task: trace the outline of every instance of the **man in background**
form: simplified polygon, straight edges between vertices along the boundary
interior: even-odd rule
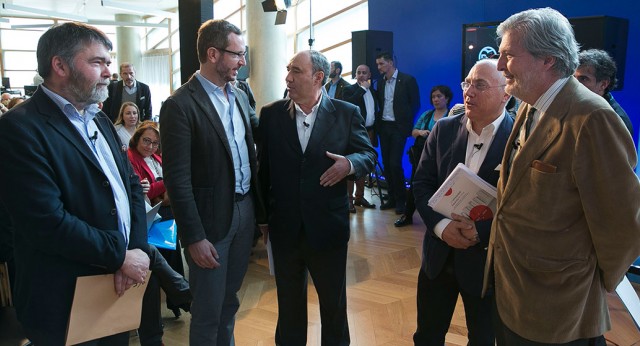
[[[483,288],[488,289],[493,277],[497,314],[495,318],[497,345],[606,345],[603,333],[610,328],[606,293],[614,291],[631,264],[640,255],[640,185],[633,169],[637,162],[636,151],[632,140],[618,116],[604,99],[584,87],[573,75],[578,65],[578,47],[571,24],[562,14],[550,8],[523,11],[513,15],[497,27],[497,35],[500,42],[498,68],[506,78],[506,92],[522,101],[503,157],[497,193],[497,211],[493,221]]]
[[[343,92],[344,88],[350,85],[348,82],[341,77],[342,69],[342,64],[338,61],[333,61],[330,65],[330,69],[329,80],[324,86],[327,93],[330,98],[342,100],[343,98]]]
[[[256,195],[257,162],[251,124],[257,125],[257,119],[245,93],[232,85],[238,74],[238,69],[245,65],[245,42],[239,28],[225,20],[210,20],[202,24],[198,32],[197,47],[200,68],[192,78],[163,103],[160,120],[164,181],[171,200],[171,204],[189,268],[190,289],[193,297],[189,341],[191,345],[210,345],[225,346],[234,345],[235,315],[239,307],[238,293],[248,266],[255,226],[255,206],[261,205]]]
[[[352,103],[359,107],[360,113],[363,117],[365,127],[369,138],[373,146],[377,146],[377,139],[374,128],[376,110],[378,109],[377,98],[374,90],[371,86],[371,74],[368,65],[359,65],[356,70],[356,83],[345,87],[343,93],[343,99],[348,102]],[[347,182],[349,201],[349,212],[356,213],[356,206],[375,209],[376,205],[371,203],[364,197],[365,177],[362,177],[353,182],[349,180]],[[355,199],[354,196],[354,184],[355,182]]]
[[[121,106],[125,102],[132,102],[136,104],[140,111],[140,117],[141,121],[149,120],[153,117],[150,90],[149,86],[136,80],[135,75],[136,73],[133,64],[126,62],[120,65],[120,75],[123,79],[118,82],[109,84],[109,97],[104,103],[103,110],[113,122],[117,119]]]
[[[358,108],[349,103],[327,97],[322,90],[329,72],[329,63],[323,55],[316,51],[303,51],[296,54],[288,64],[286,82],[290,98],[277,101],[263,107],[261,111],[259,130],[260,145],[259,178],[266,214],[258,220],[262,231],[271,240],[278,300],[278,319],[275,339],[276,345],[305,345],[307,340],[307,272],[311,275],[319,298],[322,329],[322,345],[342,346],[349,345],[350,339],[347,318],[346,285],[346,261],[349,236],[349,220],[346,177],[353,174],[357,180],[372,169],[377,156],[369,141]]]
[[[616,75],[617,71],[616,63],[609,55],[606,51],[597,49],[589,49],[579,53],[579,65],[574,75],[578,80],[589,89],[599,95],[604,97],[621,119],[631,135],[633,136],[633,129],[631,121],[628,115],[611,94],[611,90],[615,88],[617,84],[617,79]]]
[[[443,345],[460,294],[463,302],[470,345],[494,345],[495,340],[491,320],[493,296],[481,297],[484,267],[492,220],[492,216],[478,221],[457,215],[442,215],[428,206],[428,201],[459,163],[463,163],[488,183],[495,186],[499,176],[499,166],[514,120],[505,113],[505,106],[510,96],[504,92],[505,79],[496,68],[496,60],[479,60],[472,68],[462,85],[465,112],[461,115],[439,119],[427,140],[413,180],[413,190],[417,208],[427,228],[424,238],[422,264],[418,277],[417,300],[417,329],[414,335],[415,346]]]
[[[116,293],[121,295],[134,284],[144,283],[149,265],[144,199],[138,177],[134,174],[126,154],[120,148],[120,142],[113,126],[96,105],[107,97],[111,43],[104,33],[93,27],[80,23],[69,22],[54,26],[43,34],[38,43],[37,51],[38,69],[44,80],[32,97],[0,118],[0,197],[10,216],[14,230],[14,250],[16,271],[15,298],[16,312],[27,337],[36,345],[64,345],[77,277],[113,273]],[[129,333],[125,332],[101,339],[101,345],[128,345]]]
[[[395,66],[392,54],[388,52],[381,52],[376,59],[377,67],[382,77],[378,82],[377,96],[380,107],[376,121],[376,128],[380,141],[380,147],[384,169],[384,174],[388,184],[388,201],[379,206],[381,210],[394,209],[397,215],[403,214],[405,209],[406,195],[405,175],[402,166],[402,160],[405,153],[406,138],[411,134],[414,118],[420,107],[419,88],[415,78],[405,73],[399,72]]]

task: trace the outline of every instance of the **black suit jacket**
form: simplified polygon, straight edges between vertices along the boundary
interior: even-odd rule
[[[344,88],[343,93],[343,100],[351,103],[359,107],[360,113],[365,121],[367,112],[366,107],[364,100],[365,91],[359,84],[355,83]],[[370,86],[369,90],[372,94],[374,102],[374,116],[378,113],[379,108],[377,92],[372,88]]]
[[[420,100],[418,84],[413,76],[398,71],[393,100],[393,107],[396,125],[399,131],[406,137],[410,136],[413,128],[414,118],[420,108]],[[382,120],[382,113],[384,109],[385,99],[385,89],[386,83],[384,76],[378,80],[377,94],[380,109],[376,120],[378,126]]]
[[[127,247],[124,237],[119,230],[114,196],[109,182],[92,151],[70,121],[40,87],[32,97],[0,119],[0,196],[10,215],[15,229],[15,258],[16,262],[15,303],[18,317],[24,327],[39,330],[51,336],[52,344],[63,344],[77,277],[115,272],[123,263]],[[104,114],[99,113],[94,120],[110,147],[128,195],[131,211],[131,227],[128,249],[139,248],[148,253],[145,210],[142,189],[121,146],[113,125]]]
[[[194,76],[163,103],[160,113],[161,140],[163,151],[163,166],[164,182],[171,199],[172,210],[178,226],[178,233],[184,246],[206,239],[213,243],[225,237],[229,230],[233,214],[235,190],[235,174],[231,151],[222,121],[200,81]],[[251,190],[254,194],[256,205],[260,205],[255,186],[257,174],[256,155],[253,137],[252,124],[257,127],[257,119],[245,93],[234,87],[236,101],[245,124],[245,136],[251,168]]]
[[[484,265],[487,253],[485,249],[488,245],[491,224],[491,220],[475,222],[480,239],[480,243],[465,250],[455,249],[451,247],[435,235],[434,228],[439,221],[447,217],[434,211],[427,204],[429,199],[441,185],[458,163],[465,163],[468,133],[466,126],[467,118],[464,114],[452,117],[443,118],[438,121],[429,135],[413,180],[413,191],[416,201],[417,208],[427,227],[423,247],[423,261],[422,270],[426,271],[427,276],[432,279],[439,275],[449,255],[450,251],[454,251],[455,274],[462,289],[470,293],[480,296],[482,284]],[[495,170],[501,162],[504,150],[513,125],[513,120],[508,114],[500,124],[493,141],[481,166],[478,175],[493,186],[497,186],[500,170]]]
[[[115,83],[110,83],[108,88],[109,92],[109,96],[103,105],[103,110],[111,120],[113,123],[117,118],[121,107],[124,82],[121,80]],[[150,90],[149,86],[141,82],[136,80],[137,91],[136,92],[136,100],[135,102],[138,107],[140,112],[139,116],[141,121],[149,120],[153,117]]]
[[[269,223],[270,239],[274,242],[298,241],[300,231],[304,229],[310,246],[320,250],[335,246],[345,246],[349,238],[349,218],[346,179],[330,187],[320,186],[320,176],[335,162],[326,155],[326,151],[345,156],[352,162],[356,177],[361,177],[372,170],[377,154],[371,145],[358,110],[355,106],[349,103],[332,99],[323,94],[317,115],[305,153],[300,145],[295,118],[295,106],[291,99],[279,100],[263,107],[260,116],[259,136],[261,140],[259,159],[259,177],[267,214],[259,223]]]

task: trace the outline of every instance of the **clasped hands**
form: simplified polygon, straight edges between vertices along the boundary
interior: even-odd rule
[[[474,222],[466,217],[453,213],[451,216],[452,220],[445,228],[442,234],[442,240],[446,242],[450,246],[459,249],[466,249],[479,243],[480,239]]]
[[[137,284],[144,284],[149,269],[150,259],[146,253],[139,249],[135,249],[131,250],[126,250],[125,259],[120,269],[117,270],[114,275],[114,285],[117,296],[122,296],[126,290]]]

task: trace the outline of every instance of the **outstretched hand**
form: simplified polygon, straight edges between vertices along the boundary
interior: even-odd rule
[[[335,161],[333,165],[328,169],[324,172],[320,178],[320,184],[325,187],[332,186],[336,184],[343,179],[348,175],[351,169],[351,165],[349,161],[346,157],[339,155],[331,153],[327,151],[326,154],[327,156]]]

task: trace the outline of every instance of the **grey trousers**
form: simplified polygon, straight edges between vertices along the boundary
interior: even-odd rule
[[[189,340],[191,346],[222,346],[235,345],[233,333],[235,321],[235,315],[239,307],[238,293],[248,266],[255,226],[255,218],[252,197],[249,195],[241,201],[235,202],[231,226],[229,232],[225,238],[213,244],[219,256],[220,267],[216,269],[207,269],[199,267],[192,259],[187,249],[185,253],[189,269],[189,280],[192,296],[190,335]],[[215,227],[215,225],[205,225],[205,227]]]

